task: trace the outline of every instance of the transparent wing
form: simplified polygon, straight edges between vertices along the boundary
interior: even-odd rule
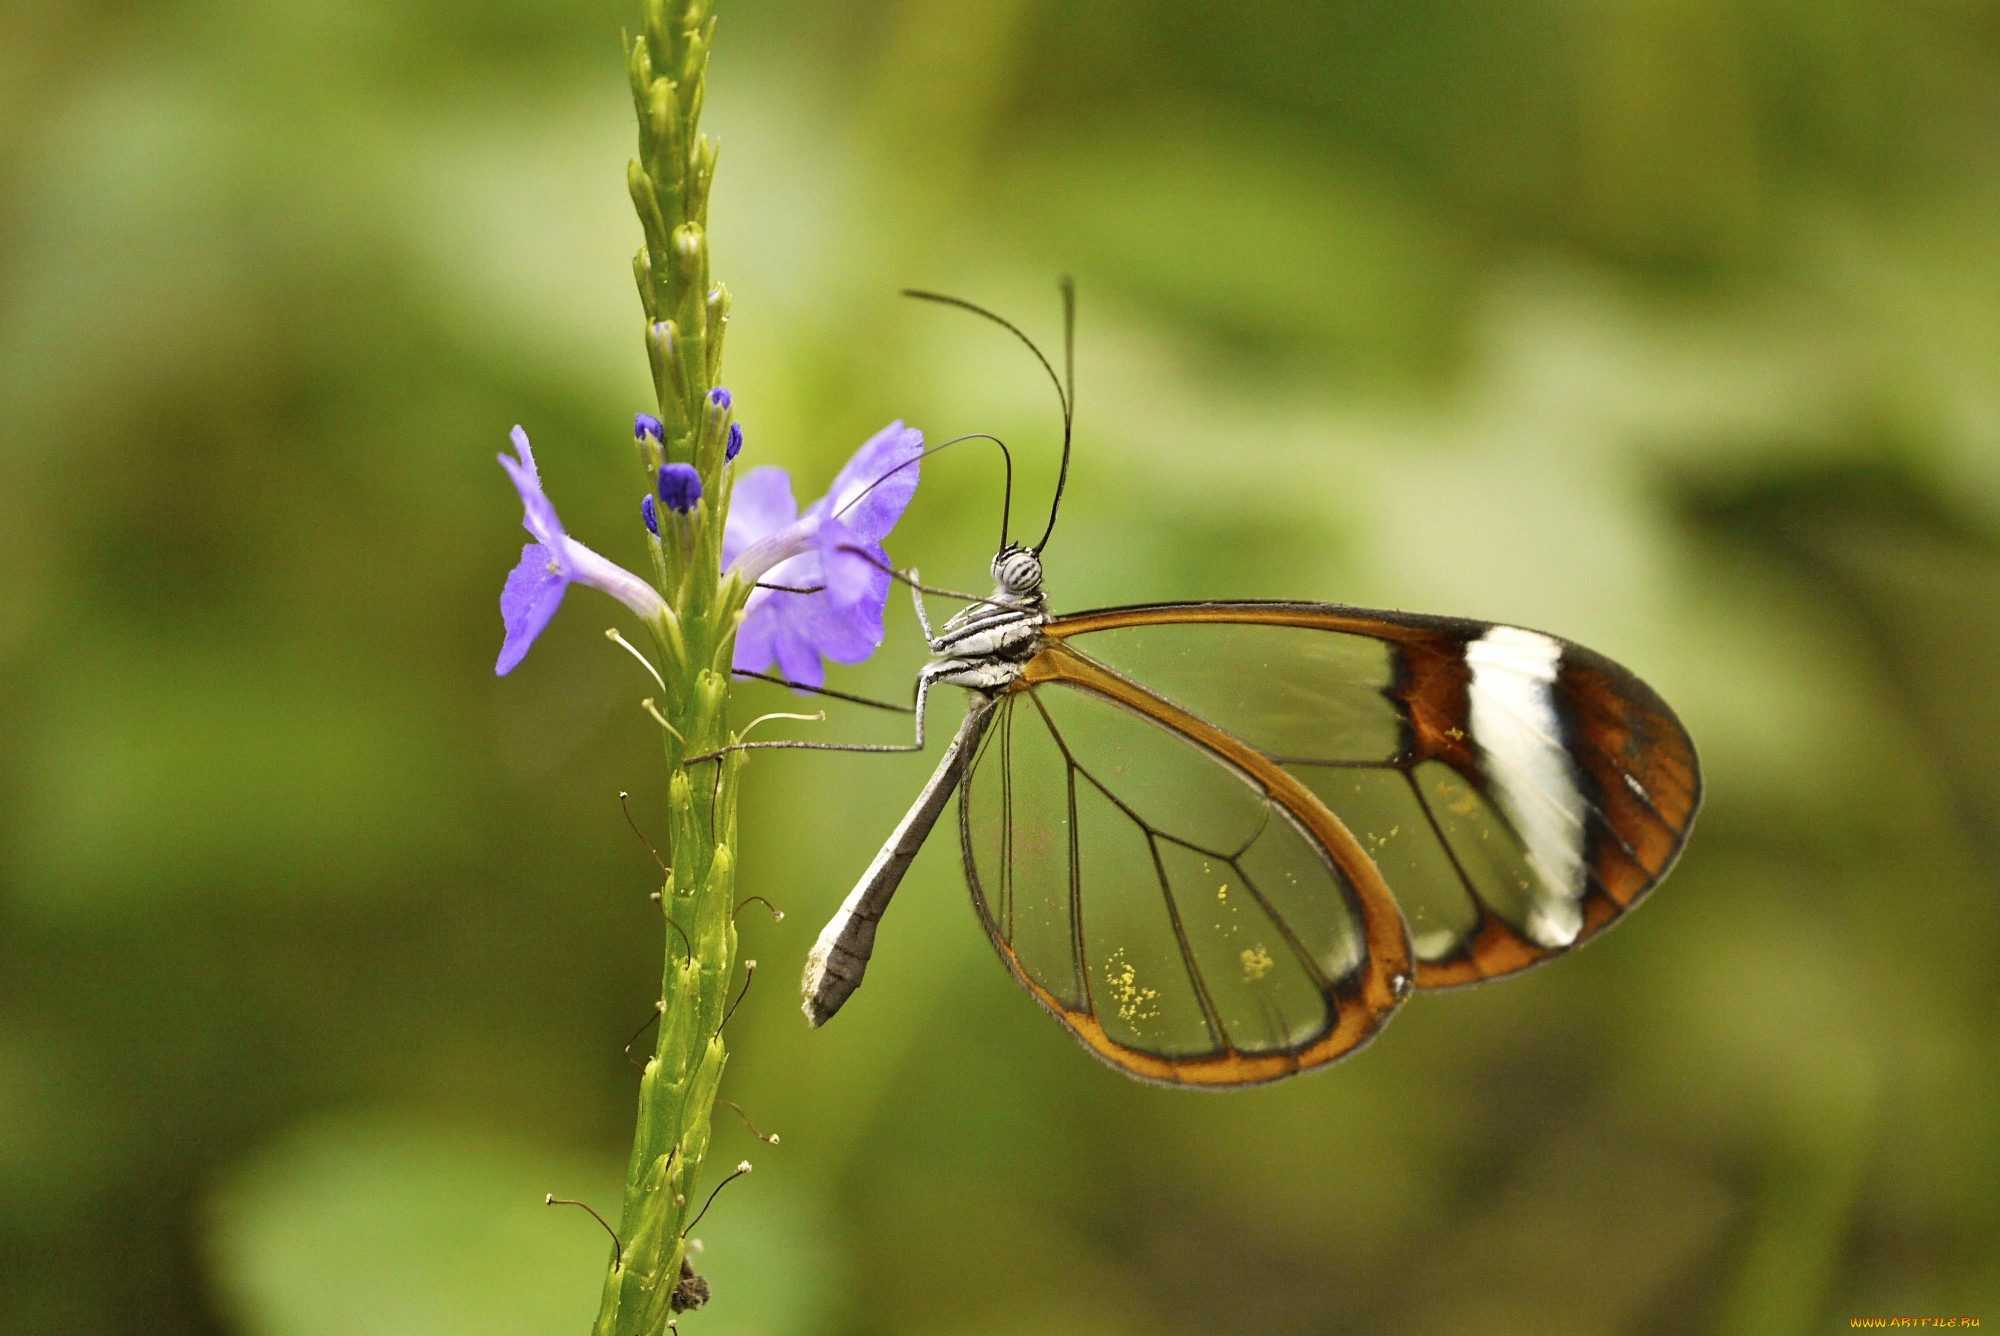
[[[995,946],[1019,979],[1094,1053],[1135,1076],[1176,1084],[1236,1085],[1276,1079],[1337,1058],[1369,1039],[1408,989],[1408,950],[1394,905],[1365,860],[1358,878],[1327,848],[1323,814],[1301,785],[1231,740],[1190,735],[1163,702],[1107,696],[1087,660],[1074,659],[1060,676],[1002,696],[961,795],[961,838],[975,906]]]
[[[1053,643],[1083,653],[1267,755],[1300,781],[1357,837],[1395,896],[1409,927],[1419,987],[1455,987],[1510,973],[1578,945],[1636,903],[1672,867],[1699,804],[1699,772],[1692,745],[1672,712],[1645,684],[1601,655],[1541,633],[1478,622],[1312,604],[1231,603],[1116,609],[1057,619],[1047,630]]]

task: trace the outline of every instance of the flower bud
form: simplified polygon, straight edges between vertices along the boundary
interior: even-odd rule
[[[674,412],[677,430],[685,424],[685,399],[687,388],[681,362],[680,335],[673,321],[657,321],[649,328],[647,340],[648,352],[656,385],[664,405]]]
[[[648,435],[656,442],[664,442],[664,428],[661,420],[651,414],[639,413],[635,415],[634,438],[643,441]]]
[[[744,437],[740,424],[732,422],[726,438],[725,461],[733,461],[742,449]]]
[[[676,514],[687,514],[700,502],[703,492],[700,476],[693,466],[685,463],[671,463],[662,467],[658,476],[657,492],[660,501]]]
[[[641,505],[642,517],[646,527],[651,534],[658,536],[659,530],[657,509],[652,495],[643,496]]]

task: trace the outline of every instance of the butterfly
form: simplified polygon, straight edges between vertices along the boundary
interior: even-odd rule
[[[1015,979],[1092,1054],[1139,1080],[1209,1089],[1266,1083],[1332,1063],[1366,1045],[1414,991],[1466,986],[1513,974],[1580,946],[1638,904],[1675,864],[1702,799],[1694,745],[1668,705],[1632,673],[1593,651],[1543,632],[1480,621],[1307,602],[1212,601],[1150,604],[1057,615],[1047,599],[1041,553],[1053,532],[1069,462],[1073,397],[1073,291],[1065,280],[1065,378],[1011,322],[961,299],[916,291],[908,295],[965,308],[1005,326],[1034,352],[1062,398],[1065,445],[1047,530],[1032,547],[1003,540],[990,566],[995,589],[933,630],[915,574],[906,573],[932,657],[917,679],[917,746],[923,747],[923,707],[934,686],[966,690],[968,711],[927,783],[809,953],[804,980],[806,1016],[818,1026],[860,986],[883,914],[909,866],[956,796],[959,846],[979,923]]]

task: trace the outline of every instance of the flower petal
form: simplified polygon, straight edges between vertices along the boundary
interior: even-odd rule
[[[812,606],[820,597],[765,590],[756,605],[748,609],[740,626],[732,661],[734,668],[747,672],[765,672],[775,666],[781,675],[804,686],[818,686],[824,683],[824,672],[812,625]]]
[[[809,632],[811,609],[807,608],[803,613],[795,613],[776,622],[773,644],[779,672],[789,680],[803,686],[819,686],[824,684],[824,671],[819,648]],[[800,605],[807,605],[813,596],[779,595],[781,599],[795,600]]]
[[[736,670],[752,673],[767,673],[775,658],[774,637],[781,624],[781,617],[765,611],[760,604],[747,609],[738,630],[731,663]]]
[[[739,630],[733,660],[736,669],[765,672],[775,659],[787,679],[814,687],[824,682],[822,658],[845,663],[863,662],[880,646],[883,638],[883,615],[890,584],[889,574],[856,558],[848,564],[858,570],[860,587],[849,587],[846,599],[836,599],[831,588],[808,596],[775,590],[760,590],[752,596]],[[817,584],[821,581],[789,572],[817,561],[818,554],[809,553],[770,573],[785,583]]]
[[[884,636],[884,612],[889,584],[887,573],[871,572],[880,585],[871,595],[844,606],[827,601],[823,596],[815,596],[804,620],[803,628],[821,654],[837,662],[856,663],[867,659],[882,643]]]
[[[798,557],[810,553],[818,555],[818,538],[822,520],[816,515],[809,515],[757,540],[743,550],[729,568],[747,582],[762,580]],[[792,583],[788,579],[777,583]]]
[[[888,565],[887,554],[878,543],[868,540],[838,520],[828,519],[821,522],[817,545],[827,599],[836,606],[845,607],[871,597],[885,602],[889,576],[883,568]]]
[[[609,594],[642,618],[650,619],[661,615],[666,609],[665,601],[650,583],[579,542],[565,536],[562,540],[562,561],[566,578]]]
[[[878,542],[886,538],[908,505],[918,485],[923,444],[922,433],[896,421],[867,441],[841,471],[826,497],[811,510],[838,519],[863,537]]]
[[[560,540],[565,532],[552,504],[544,493],[528,437],[523,428],[516,424],[510,434],[518,455],[518,460],[499,454],[498,461],[514,483],[524,508],[524,526],[542,545],[560,550]]]
[[[561,604],[568,582],[559,568],[554,552],[540,544],[524,545],[520,562],[508,575],[500,600],[505,636],[495,670],[497,675],[505,675],[523,659],[533,642],[550,621]]]
[[[737,479],[731,492],[728,518],[725,526],[722,561],[725,568],[731,566],[748,546],[793,523],[799,515],[788,472],[776,466],[763,466],[749,471]]]

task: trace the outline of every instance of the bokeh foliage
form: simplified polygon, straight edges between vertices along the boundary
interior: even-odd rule
[[[893,299],[905,284],[964,292],[1052,335],[1057,272],[1082,288],[1079,467],[1050,570],[1059,607],[1201,595],[1316,597],[1500,618],[1559,631],[1629,662],[1675,703],[1705,752],[1711,797],[1684,865],[1636,918],[1576,957],[1500,987],[1414,1001],[1375,1049],[1325,1075],[1221,1098],[1139,1088],[1092,1063],[1012,987],[980,941],[948,847],[927,853],[887,925],[868,986],[833,1026],[809,1034],[790,985],[805,948],[925,772],[927,761],[775,757],[750,768],[741,881],[789,911],[743,932],[768,973],[735,1016],[729,1089],[780,1147],[717,1123],[759,1166],[704,1222],[714,1333],[1810,1332],[1869,1313],[2000,1315],[2000,989],[2000,7],[1987,0],[1478,0],[1204,4],[1189,0],[769,0],[725,6],[707,123],[723,139],[713,246],[737,300],[728,368],[755,461],[791,466],[806,495],[888,418],[1014,441],[1029,513],[1052,475],[1053,397],[992,330]],[[580,593],[516,675],[494,681],[497,589],[521,538],[494,452],[525,421],[573,532],[640,566],[627,430],[647,388],[630,277],[621,2],[53,3],[0,17],[0,1292],[0,1332],[535,1333],[583,1329],[606,1242],[582,1213],[540,1211],[543,1191],[611,1202],[636,1080],[617,1048],[651,1005],[659,951],[653,868],[613,801],[622,787],[657,821],[664,797],[636,671],[600,635],[621,613]],[[948,585],[979,581],[997,522],[997,468],[973,453],[934,464],[892,551]],[[894,693],[922,656],[900,605],[884,652],[845,684]],[[824,733],[874,737],[882,721],[853,711]]]

